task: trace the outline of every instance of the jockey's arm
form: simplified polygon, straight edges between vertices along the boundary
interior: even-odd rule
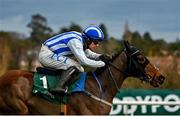
[[[102,61],[97,61],[90,59],[86,56],[84,51],[83,49],[83,45],[81,41],[77,39],[73,39],[69,41],[67,45],[68,45],[68,46],[71,50],[74,55],[77,59],[82,65],[86,65],[92,67],[101,67],[105,66],[105,63]]]
[[[89,58],[93,59],[98,60],[99,58],[102,54],[99,54],[94,52],[89,49],[86,49],[85,52],[86,56]]]

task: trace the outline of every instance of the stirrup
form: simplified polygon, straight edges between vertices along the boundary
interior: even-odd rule
[[[68,91],[68,87],[65,87],[65,89],[61,88],[57,89],[53,89],[49,91],[54,94],[66,95],[70,95],[70,93]]]
[[[65,93],[68,93],[68,87],[66,85],[65,89]]]

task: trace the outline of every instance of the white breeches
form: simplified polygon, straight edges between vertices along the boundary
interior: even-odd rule
[[[77,66],[77,65],[81,66],[79,63],[74,60],[69,58],[65,56],[59,56],[56,54],[55,54],[50,50],[49,50],[47,46],[43,45],[42,46],[40,50],[39,56],[39,60],[42,65],[46,67],[57,69],[61,69],[66,70],[70,67],[73,66]]]

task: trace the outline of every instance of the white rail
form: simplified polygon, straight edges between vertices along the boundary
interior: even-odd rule
[[[176,105],[180,106],[180,102],[172,102],[174,101],[170,102],[172,101],[164,102],[154,102],[150,101],[152,102],[142,101],[116,101],[112,104],[117,105]]]

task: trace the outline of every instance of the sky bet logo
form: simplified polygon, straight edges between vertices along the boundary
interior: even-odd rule
[[[113,106],[111,110],[110,114],[180,114],[180,106],[159,105],[116,105],[118,106]],[[142,101],[151,102],[149,101],[158,102],[162,102],[162,101],[166,102],[171,101],[178,102],[180,101],[180,97],[178,95],[174,94],[169,94],[163,97],[159,95],[148,95],[143,97],[141,96],[134,96],[136,97],[128,96],[122,97],[122,99],[116,98],[115,97],[113,101],[115,104],[115,102],[120,100],[127,101]]]

